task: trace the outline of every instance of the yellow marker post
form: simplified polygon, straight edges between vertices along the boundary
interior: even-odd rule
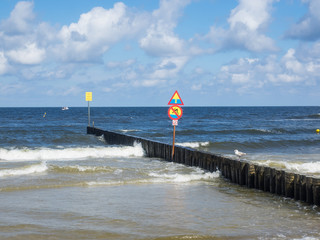
[[[86,100],[88,103],[88,126],[90,126],[90,104],[89,104],[91,100],[92,102],[92,92],[86,92]]]

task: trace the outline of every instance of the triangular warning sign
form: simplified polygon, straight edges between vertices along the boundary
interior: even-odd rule
[[[168,105],[184,105],[184,104],[178,92],[179,91],[175,91],[175,92],[169,102]]]

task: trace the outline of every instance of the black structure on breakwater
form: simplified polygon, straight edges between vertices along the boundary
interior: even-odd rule
[[[126,145],[133,146],[135,142],[140,143],[145,152],[147,157],[161,158],[167,161],[171,161],[191,166],[196,166],[211,172],[219,170],[223,176],[232,182],[244,186],[261,190],[308,203],[320,206],[320,179],[300,174],[292,173],[277,169],[258,165],[242,160],[236,160],[206,152],[204,152],[185,147],[175,146],[175,152],[173,160],[171,156],[172,150],[172,145],[146,139],[104,130],[87,126],[87,133],[99,136],[103,135],[105,140],[108,144]]]

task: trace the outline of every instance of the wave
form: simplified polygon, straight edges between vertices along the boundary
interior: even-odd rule
[[[130,132],[138,132],[142,130],[132,129],[120,129],[122,130],[118,130],[125,133]]]
[[[307,149],[311,147],[318,147],[319,143],[318,139],[275,139],[276,140],[268,139],[264,139],[258,138],[260,139],[244,139],[244,141],[240,141],[243,139],[236,139],[233,141],[209,142],[209,145],[205,146],[210,151],[226,151],[224,150],[230,151],[236,149],[247,149],[247,151],[252,150],[256,150],[263,151],[267,149],[272,150],[287,149],[289,148],[298,153],[303,149]]]
[[[257,129],[252,128],[254,129],[249,129],[229,130],[225,130],[215,131],[215,133],[224,134],[242,134],[251,135],[272,134],[280,134],[287,133],[289,132],[285,129],[280,128],[272,129],[265,129],[261,128]]]
[[[294,116],[290,118],[284,120],[305,120],[307,121],[320,119],[320,113],[315,113],[317,114],[312,114],[301,116]]]
[[[299,132],[305,132],[305,129],[297,129],[294,131],[288,131],[287,129],[281,128],[274,128],[270,129],[260,128],[247,128],[243,129],[237,129],[217,130],[213,130],[207,129],[203,130],[199,129],[192,129],[177,131],[177,135],[178,134],[182,136],[205,135],[256,135],[272,135],[289,134],[293,134]]]
[[[140,157],[144,156],[144,151],[140,143],[133,146],[102,147],[101,146],[93,147],[81,147],[59,148],[47,148],[43,147],[35,148],[9,148],[11,149],[0,148],[0,160],[11,161],[19,161],[42,160],[69,160],[80,159],[95,158],[118,157]]]
[[[308,154],[306,155],[257,155],[249,156],[248,154],[248,159],[253,162],[261,165],[278,169],[282,169],[287,170],[291,172],[309,175],[315,175],[320,176],[320,161],[316,160],[320,158],[318,154]]]
[[[135,179],[126,180],[108,181],[96,181],[87,182],[85,183],[89,186],[98,186],[113,185],[111,186],[118,185],[143,184],[166,183],[187,183],[201,181],[208,181],[220,177],[220,173],[219,171],[215,172],[206,172],[203,170],[199,168],[197,168],[195,172],[183,174],[181,173],[171,173],[173,174],[165,173],[160,173],[152,172],[147,175],[151,178]]]
[[[310,162],[306,163],[296,162],[276,161],[270,160],[268,160],[261,163],[267,166],[284,169],[286,169],[290,171],[295,172],[307,174],[315,175],[320,175],[320,162]]]
[[[8,169],[0,170],[0,177],[16,176],[23,175],[28,175],[38,173],[42,173],[47,171],[48,169],[46,162],[41,162],[43,163],[31,165],[19,168],[12,169]]]
[[[202,147],[209,146],[210,142],[206,141],[208,142],[189,142],[177,143],[175,144],[181,146],[185,147],[196,148]]]
[[[51,168],[54,172],[65,173],[100,173],[98,172],[107,173],[114,173],[119,174],[119,170],[123,171],[120,169],[114,169],[110,167],[102,166],[97,167],[93,166],[85,166],[75,165],[73,166],[52,166]]]
[[[313,114],[306,116],[309,118],[320,118],[320,113],[316,113],[318,114]]]
[[[199,169],[195,172],[190,174],[172,173],[174,174],[162,173],[149,173],[149,176],[154,178],[153,181],[158,182],[166,182],[183,183],[195,181],[206,180],[217,178],[220,176],[220,172],[204,172],[203,170]]]

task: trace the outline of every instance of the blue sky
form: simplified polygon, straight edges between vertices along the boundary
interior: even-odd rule
[[[102,0],[36,0],[30,1],[0,0],[0,107],[75,106],[86,106],[85,92],[89,91],[93,92],[93,101],[90,106],[166,106],[172,95],[177,89],[186,106],[275,106],[320,105],[320,0],[314,0],[166,0],[130,0],[124,1]]]

